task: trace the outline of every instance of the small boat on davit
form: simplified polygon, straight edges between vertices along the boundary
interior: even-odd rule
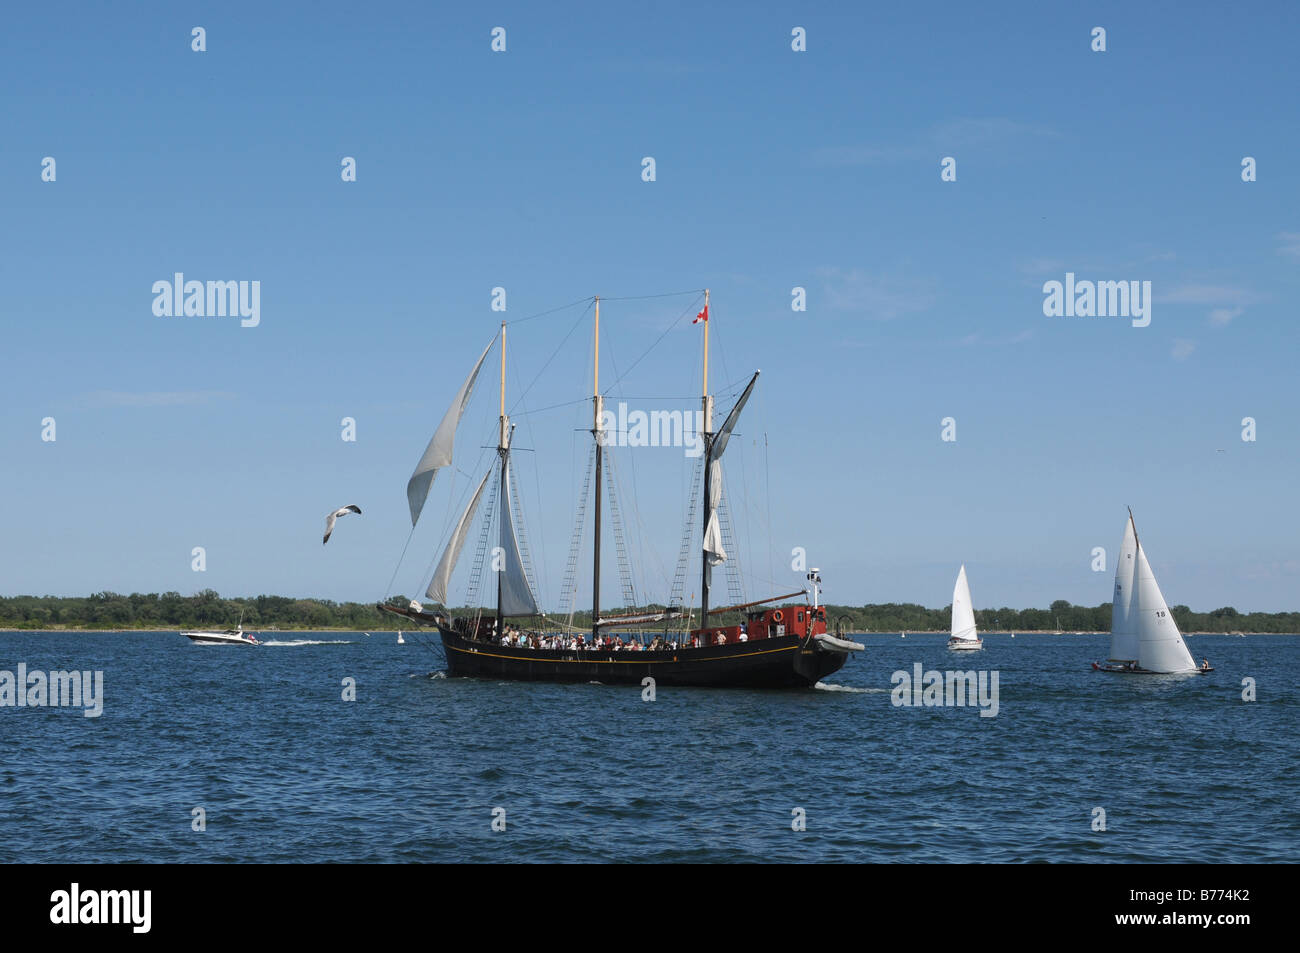
[[[702,500],[701,595],[699,626],[691,626],[695,615],[680,604],[611,616],[600,612],[602,472],[608,460],[607,419],[599,386],[600,298],[595,299],[595,370],[593,376],[593,468],[588,469],[588,485],[594,490],[592,588],[592,622],[589,633],[547,618],[538,605],[521,550],[511,503],[517,500],[510,457],[512,429],[505,405],[505,324],[477,361],[448,410],[409,482],[408,497],[414,527],[438,468],[451,464],[454,435],[486,356],[498,339],[502,349],[497,455],[453,530],[425,596],[445,607],[449,582],[489,480],[497,479],[487,518],[496,510],[495,609],[473,610],[454,619],[447,610],[427,609],[415,600],[404,606],[381,602],[377,607],[439,630],[449,675],[497,679],[642,685],[650,677],[657,685],[768,688],[807,687],[840,669],[861,644],[829,635],[819,595],[820,571],[807,572],[808,589],[712,610],[714,615],[733,614],[726,624],[711,623],[709,601],[713,568],[727,561],[719,518],[722,483],[721,458],[760,373],[755,372],[719,429],[713,426],[713,398],[708,389],[708,291],[695,322],[704,324],[702,423]],[[612,630],[650,626],[666,624],[651,640],[614,638]],[[506,620],[534,618],[536,631],[515,630]],[[569,571],[571,577],[582,531],[581,507]],[[802,595],[802,603],[773,605]],[[680,619],[675,633],[668,627]]]

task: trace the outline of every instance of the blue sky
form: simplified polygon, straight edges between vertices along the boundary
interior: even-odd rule
[[[463,375],[498,325],[490,289],[505,286],[510,321],[594,294],[616,297],[712,288],[715,383],[731,393],[755,367],[765,371],[726,462],[751,596],[797,589],[789,552],[800,545],[823,570],[829,601],[949,603],[957,565],[967,563],[976,606],[1107,602],[1112,574],[1091,571],[1092,547],[1118,548],[1128,503],[1169,603],[1275,611],[1298,607],[1296,301],[1300,269],[1295,5],[1123,4],[902,5],[889,11],[856,4],[461,6],[316,4],[9,5],[0,16],[0,323],[0,489],[9,505],[0,532],[0,593],[82,594],[103,589],[382,599],[409,532],[404,484]],[[590,363],[590,320],[581,323],[518,410],[569,405],[519,417],[519,473],[547,605],[557,602],[582,462]],[[647,409],[696,406],[700,329],[677,317],[698,304],[688,296],[607,303],[602,309],[603,383],[651,350],[610,396]],[[663,598],[676,556],[688,470],[679,450],[641,448],[618,463],[635,492],[634,543],[648,595]],[[415,594],[493,427],[495,357],[460,432],[456,479],[441,475],[391,591]],[[236,318],[155,317],[151,285],[179,271],[194,279],[261,281],[261,325],[243,329]],[[1065,276],[1152,282],[1153,320],[1044,317],[1042,283]],[[582,306],[510,330],[511,404],[580,318]],[[324,514],[348,502],[363,507],[320,546]],[[507,52],[490,51],[492,27],[507,28]],[[340,181],[342,157],[357,158],[357,182]],[[339,440],[342,417],[357,419],[357,442]],[[957,419],[957,442],[940,441],[940,419]],[[190,571],[192,547],[206,547],[207,572]],[[957,159],[957,182],[940,181],[942,157]],[[807,312],[790,310],[792,287],[807,288]],[[1242,157],[1257,158],[1258,181],[1241,181]],[[1090,50],[1092,27],[1106,27],[1107,52]],[[207,29],[207,52],[190,50],[192,27]],[[807,29],[807,52],[790,50],[792,27]],[[56,158],[57,181],[41,182],[42,157]],[[641,181],[641,157],[655,157],[657,181]],[[1241,441],[1245,416],[1257,420],[1258,440]],[[57,419],[57,441],[40,440],[46,416]],[[612,561],[604,603],[619,601]]]

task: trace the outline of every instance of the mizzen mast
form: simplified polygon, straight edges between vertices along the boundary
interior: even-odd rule
[[[597,640],[600,616],[600,599],[602,464],[604,439],[602,423],[603,411],[603,399],[599,391],[599,366],[600,298],[595,296],[593,383],[593,421],[592,434],[595,441],[595,472],[593,573],[592,641]]]
[[[706,287],[703,315],[704,329],[702,399],[702,426],[704,473],[702,546],[707,547],[707,530],[711,516],[712,470],[710,463],[713,438],[713,400],[709,392],[708,378],[709,356],[709,291]],[[710,574],[709,553],[706,547],[702,550],[701,603],[701,629],[708,629]]]

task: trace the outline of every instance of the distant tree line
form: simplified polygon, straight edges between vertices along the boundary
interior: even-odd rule
[[[245,629],[315,629],[338,628],[362,631],[409,628],[410,621],[378,610],[374,603],[338,602],[265,595],[243,598],[225,598],[207,588],[188,597],[176,592],[125,595],[105,591],[85,597],[24,596],[0,597],[0,628],[37,629],[229,628],[242,621]],[[1060,599],[1045,609],[989,609],[976,611],[977,625],[984,630],[1109,632],[1112,605],[1076,606]],[[915,604],[890,604],[855,606],[826,605],[829,628],[852,632],[945,631],[950,628],[951,608],[931,609]],[[1300,612],[1270,613],[1241,613],[1229,606],[1200,614],[1181,604],[1170,609],[1181,630],[1195,632],[1300,633]],[[709,618],[718,625],[738,623],[742,614],[733,612]],[[521,624],[552,629],[560,617],[545,620],[521,620]],[[589,629],[590,613],[574,613],[573,625]],[[391,605],[406,606],[409,597],[398,595],[387,600]]]

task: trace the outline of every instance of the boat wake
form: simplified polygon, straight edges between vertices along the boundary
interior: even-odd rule
[[[818,682],[813,686],[815,690],[831,692],[858,693],[888,693],[892,690],[888,688],[869,687],[865,688],[838,684],[834,684]]]
[[[266,646],[281,647],[292,647],[316,645],[343,645],[356,644],[355,642],[342,640],[304,640],[291,640],[283,641],[275,640],[262,642],[262,645]]]

